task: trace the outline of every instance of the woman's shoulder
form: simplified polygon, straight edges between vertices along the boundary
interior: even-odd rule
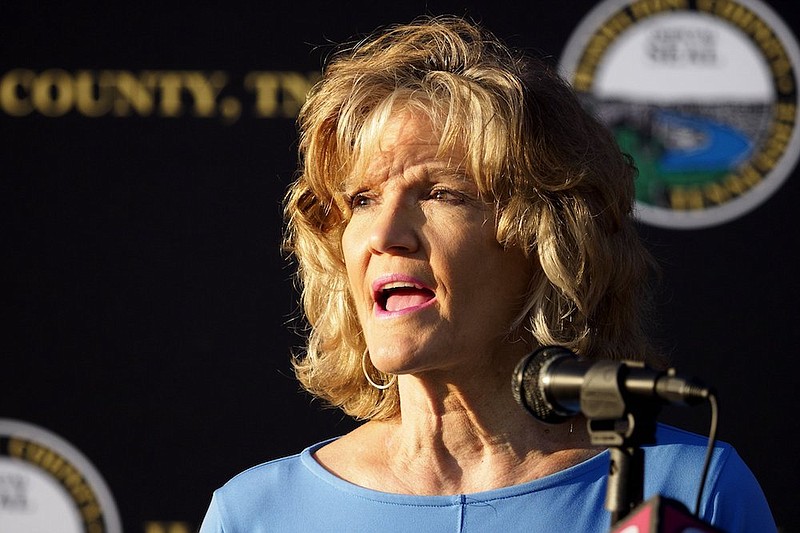
[[[681,477],[681,471],[691,475],[701,470],[708,451],[709,437],[679,428],[659,423],[656,433],[656,444],[644,446],[648,474],[652,476],[663,470],[664,475],[674,480]],[[731,444],[717,440],[711,453],[710,475],[714,476],[720,471],[742,461]],[[677,465],[682,466],[678,471],[674,471]]]
[[[314,498],[324,487],[325,483],[320,473],[316,472],[312,456],[314,450],[324,446],[331,439],[310,446],[299,453],[278,458],[250,467],[231,478],[215,491],[200,530],[201,533],[241,532],[261,531],[259,524],[290,525],[300,510],[297,503],[305,498]]]
[[[215,492],[222,497],[237,498],[259,497],[274,490],[285,490],[287,480],[292,480],[293,484],[302,484],[315,482],[316,478],[313,473],[309,471],[309,458],[315,451],[336,439],[329,439],[310,446],[300,452],[264,462],[246,469],[233,477]]]
[[[700,510],[701,517],[713,523],[724,525],[723,529],[733,531],[753,530],[774,531],[774,525],[769,507],[759,484],[752,472],[733,446],[725,441],[716,441],[711,455],[707,478],[700,480],[708,448],[708,437],[666,425],[659,425],[656,434],[657,444],[645,447],[646,483],[649,494],[661,494],[683,502],[690,510],[694,507],[696,495],[703,480],[703,497]]]

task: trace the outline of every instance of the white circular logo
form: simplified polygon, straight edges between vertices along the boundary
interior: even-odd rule
[[[612,130],[622,150],[632,156],[639,170],[636,186],[636,215],[641,221],[661,227],[688,229],[722,224],[749,212],[770,197],[791,173],[800,153],[800,133],[798,129],[798,97],[796,73],[800,67],[800,49],[791,31],[772,10],[758,0],[606,0],[597,5],[575,29],[559,62],[563,75],[573,85],[587,108],[596,113]]]
[[[122,529],[116,506],[104,481],[88,460],[78,451],[63,439],[37,426],[14,420],[0,419],[0,531],[19,533],[121,533]]]

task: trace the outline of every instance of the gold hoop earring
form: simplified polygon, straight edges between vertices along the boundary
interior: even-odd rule
[[[379,390],[385,390],[389,388],[393,385],[396,380],[397,375],[392,375],[390,380],[384,384],[378,384],[370,377],[366,367],[366,362],[368,351],[368,349],[365,349],[362,355],[361,365],[363,373],[366,379],[371,386]]]

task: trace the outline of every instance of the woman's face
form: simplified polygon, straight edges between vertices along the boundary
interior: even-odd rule
[[[470,370],[476,370],[475,364],[490,364],[493,356],[518,353],[523,348],[511,346],[507,338],[511,324],[519,311],[530,280],[530,264],[518,250],[505,251],[495,238],[495,208],[481,200],[475,182],[458,167],[464,154],[456,151],[437,158],[439,142],[427,119],[407,113],[399,113],[389,121],[380,136],[377,149],[369,153],[364,172],[351,178],[347,184],[345,200],[352,210],[342,237],[342,245],[351,290],[373,363],[382,371],[401,374],[453,369],[471,360]]]

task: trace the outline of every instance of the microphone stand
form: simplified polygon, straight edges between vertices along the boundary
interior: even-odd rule
[[[612,527],[626,517],[644,499],[644,454],[641,445],[655,443],[656,420],[662,405],[659,401],[640,398],[626,398],[620,385],[630,373],[630,361],[625,364],[615,361],[598,361],[587,371],[581,397],[581,410],[588,420],[587,425],[592,444],[609,448],[611,454],[605,507],[611,514]]]

